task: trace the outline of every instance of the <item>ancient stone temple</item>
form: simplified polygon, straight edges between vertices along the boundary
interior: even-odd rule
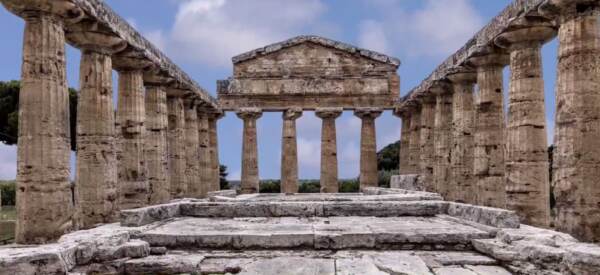
[[[0,0],[5,8],[25,21],[19,115],[16,244],[0,246],[0,274],[349,274],[480,275],[535,274],[600,275],[600,223],[600,82],[600,0],[515,0],[413,89],[400,98],[399,59],[319,36],[298,36],[232,57],[233,76],[217,82],[216,99],[101,0]],[[260,194],[258,126],[265,111],[281,113],[281,194]],[[297,121],[308,110],[321,120],[320,193],[299,194]],[[339,194],[336,118],[349,111],[361,120],[359,192]],[[218,125],[221,118],[229,111],[243,122],[240,189],[220,190]],[[379,186],[377,162],[376,121],[386,111],[400,118],[399,172],[391,181],[391,189]],[[549,167],[545,89],[542,71],[542,46],[556,37],[559,42],[553,167]],[[77,133],[76,168],[71,172],[68,93],[66,79],[66,43],[81,51]],[[504,84],[503,69],[509,68],[509,83]],[[112,72],[117,71],[118,87],[113,87]],[[556,204],[551,210],[551,183]],[[76,174],[74,186],[69,181]]]

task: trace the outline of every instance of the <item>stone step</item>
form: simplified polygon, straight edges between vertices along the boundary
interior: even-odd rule
[[[268,251],[259,250],[257,251],[246,251],[242,253],[234,251],[196,251],[192,252],[174,251],[167,255],[150,257],[126,261],[124,265],[125,274],[176,274],[181,273],[218,274],[267,275],[294,274],[353,275],[359,274],[380,275],[398,274],[421,275],[448,274],[462,274],[460,273],[440,273],[448,271],[461,271],[465,274],[486,275],[501,275],[510,274],[493,259],[472,252],[396,251],[350,251],[346,250],[335,252],[331,251],[289,250]]]
[[[489,233],[470,226],[436,217],[351,217],[321,217],[303,218],[299,217],[241,218],[195,218],[191,217],[179,218],[141,233],[137,237],[147,242],[152,246],[163,246],[173,249],[199,249],[203,248],[224,249],[294,249],[299,248],[322,249],[347,249],[351,248],[370,249],[423,249],[446,250],[463,250],[471,248],[471,240],[491,237]]]

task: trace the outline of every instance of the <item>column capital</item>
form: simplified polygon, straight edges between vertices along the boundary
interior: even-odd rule
[[[237,117],[244,120],[251,119],[260,119],[258,118],[262,117],[262,109],[258,108],[240,108],[240,109],[236,111],[236,113]]]
[[[72,20],[76,22],[84,17],[85,13],[71,0],[3,0],[2,3],[9,11],[22,17],[27,17],[32,15],[32,13],[41,12],[50,13],[68,20]]]
[[[397,106],[399,107],[395,107],[393,111],[393,115],[400,118],[404,118],[409,117],[411,113],[408,107],[402,106]]]
[[[378,108],[356,108],[353,114],[361,119],[374,119],[378,117],[382,114],[383,110],[384,109]]]
[[[495,52],[486,54],[475,56],[470,58],[466,61],[478,69],[489,67],[504,67],[510,63],[510,57],[507,53],[501,52]]]
[[[438,81],[434,83],[429,90],[433,95],[437,96],[441,95],[452,94],[452,88],[449,84],[448,82],[442,81]]]
[[[477,74],[474,72],[455,72],[457,73],[450,74],[446,76],[452,83],[459,84],[473,84],[477,82]]]
[[[282,116],[284,120],[295,120],[301,117],[303,113],[303,110],[300,108],[291,108],[283,112]]]
[[[65,35],[68,41],[84,51],[90,51],[110,55],[120,52],[126,49],[128,45],[126,41],[112,34],[101,26],[96,22],[83,21],[76,24],[71,24],[65,32]]]
[[[112,56],[113,66],[116,70],[120,72],[127,71],[141,71],[148,68],[153,66],[153,63],[149,60],[142,58],[130,55],[122,54],[124,55],[118,54]]]
[[[539,7],[539,11],[542,15],[551,17],[558,18],[560,22],[563,22],[579,16],[597,14],[600,10],[600,4],[598,1],[590,0],[551,0],[547,1]],[[583,5],[584,9],[579,8]]]
[[[555,37],[557,33],[557,29],[555,25],[549,21],[527,19],[527,17],[524,17],[517,20],[509,30],[499,35],[494,41],[497,46],[511,50],[515,48],[536,47],[541,47],[541,45]]]
[[[343,108],[317,108],[315,111],[315,115],[320,118],[323,119],[331,118],[334,119],[338,118],[342,113],[343,112]]]
[[[174,83],[175,79],[162,73],[159,69],[155,68],[151,68],[144,71],[143,75],[144,83],[147,86],[161,86],[168,87]]]
[[[210,112],[206,112],[205,114],[208,118],[209,119],[214,120],[218,120],[226,116],[225,112],[218,110],[217,110]]]

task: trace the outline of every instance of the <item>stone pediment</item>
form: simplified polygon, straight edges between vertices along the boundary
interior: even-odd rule
[[[271,109],[283,109],[293,106],[309,109],[320,107],[342,107],[346,108],[365,107],[387,107],[392,102],[396,101],[399,95],[399,79],[397,72],[400,61],[396,58],[317,36],[301,36],[260,48],[237,56],[233,58],[234,68],[232,77],[227,80],[219,82],[218,91],[220,102],[225,109],[243,107],[255,107]]]
[[[373,51],[361,48],[345,43],[314,35],[302,35],[280,42],[263,47],[238,55],[232,58],[232,62],[236,64],[263,56],[305,43],[313,43],[325,47],[334,49],[345,52],[349,54],[361,56],[365,58],[395,66],[397,68],[401,63],[399,59],[392,57]]]

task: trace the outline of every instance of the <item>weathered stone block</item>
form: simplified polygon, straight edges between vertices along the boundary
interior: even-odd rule
[[[176,217],[180,215],[180,208],[183,203],[178,202],[172,203],[152,206],[134,209],[126,210],[122,210],[120,213],[121,225],[133,227],[146,225],[154,222],[168,219]]]
[[[518,228],[520,225],[519,218],[515,212],[503,209],[486,207],[450,202],[449,201],[447,210],[448,215],[471,221],[477,222],[486,225],[501,228]]]
[[[200,272],[201,268],[200,264],[204,258],[202,255],[173,254],[168,255],[158,256],[150,256],[145,258],[130,260],[125,263],[125,270],[126,274],[136,275],[137,274],[141,275],[146,274],[171,274],[192,273],[196,273]]]
[[[391,177],[390,183],[390,187],[393,188],[410,190],[419,191],[425,191],[425,187],[422,178],[419,174],[410,174],[406,175],[396,175]]]

